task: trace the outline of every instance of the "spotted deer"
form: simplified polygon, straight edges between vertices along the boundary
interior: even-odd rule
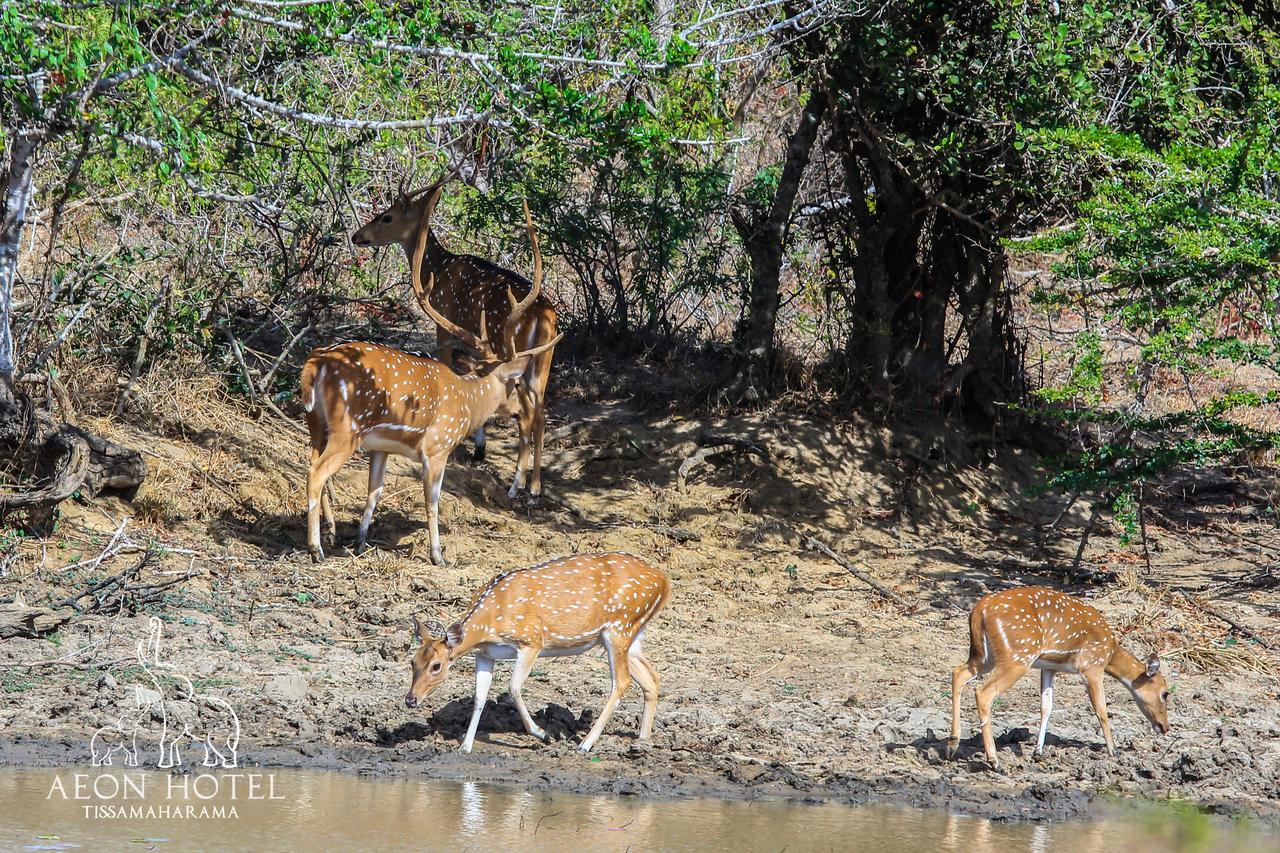
[[[952,672],[952,722],[947,757],[954,758],[960,738],[960,695],[965,686],[979,674],[992,674],[975,693],[985,755],[994,768],[997,764],[990,714],[994,700],[1032,668],[1041,670],[1041,719],[1036,749],[1037,755],[1043,752],[1049,717],[1053,706],[1053,687],[1055,672],[1078,673],[1085,682],[1091,703],[1100,723],[1109,753],[1114,755],[1115,749],[1106,707],[1103,674],[1114,677],[1128,689],[1141,712],[1156,730],[1167,735],[1169,687],[1154,653],[1144,663],[1120,646],[1100,611],[1057,590],[1044,587],[1023,587],[987,594],[978,600],[970,613],[970,658]]]
[[[444,682],[453,663],[465,654],[475,654],[475,696],[473,713],[461,750],[470,753],[484,706],[496,660],[515,660],[509,690],[529,734],[547,742],[548,734],[533,721],[520,691],[538,657],[577,656],[603,645],[611,669],[612,689],[600,716],[578,749],[588,753],[601,734],[633,679],[640,684],[645,703],[638,737],[643,740],[651,738],[660,682],[657,671],[641,651],[644,628],[670,597],[667,575],[637,557],[623,552],[556,558],[532,567],[505,572],[494,577],[476,594],[464,616],[445,630],[443,637],[431,637],[415,617],[413,634],[420,644],[412,660],[412,681],[404,703],[413,709]]]
[[[529,368],[530,360],[554,346],[560,336],[527,350],[518,350],[514,342],[525,311],[537,298],[541,281],[539,262],[530,294],[521,302],[513,301],[500,334],[505,342],[502,355],[485,347],[483,359],[469,374],[459,375],[436,359],[407,353],[378,343],[350,342],[313,350],[302,370],[301,393],[310,436],[311,458],[307,483],[307,542],[313,561],[323,558],[318,522],[322,511],[332,540],[336,527],[325,483],[362,446],[370,451],[368,495],[357,538],[357,553],[365,548],[369,526],[381,495],[388,453],[395,453],[421,462],[424,494],[428,512],[432,563],[443,564],[438,528],[439,498],[448,457],[464,436],[476,430],[498,411],[505,412]],[[420,270],[428,229],[422,228],[411,261],[415,280]],[[423,299],[428,312],[434,314],[429,295]]]
[[[447,177],[422,190],[401,194],[392,204],[351,235],[356,246],[369,247],[399,244],[411,263],[415,238],[422,227],[427,231],[426,275],[434,277],[434,290],[418,272],[409,279],[419,302],[426,309],[430,301],[449,322],[442,325],[437,316],[437,341],[442,350],[442,360],[451,364],[456,343],[467,343],[468,337],[481,337],[500,342],[502,356],[511,358],[516,346],[538,353],[517,389],[519,441],[515,473],[508,494],[513,499],[525,483],[525,473],[528,469],[530,494],[541,494],[541,473],[545,426],[545,397],[553,356],[553,339],[557,337],[557,314],[547,299],[536,291],[532,283],[518,274],[474,256],[453,254],[442,245],[429,224],[441,195]],[[519,298],[523,307],[512,336],[502,334],[513,312],[511,294]],[[475,430],[476,460],[483,459],[486,442],[482,425]],[[540,275],[540,259],[534,242],[535,276]],[[532,238],[533,231],[526,202],[526,221]],[[465,329],[469,336],[457,335],[457,328]]]

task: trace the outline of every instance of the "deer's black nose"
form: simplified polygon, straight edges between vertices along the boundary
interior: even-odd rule
[[[354,245],[364,247],[371,245],[371,243],[368,239],[353,236],[352,241]]]
[[[419,701],[410,693],[405,695],[405,705],[411,709],[416,707]]]

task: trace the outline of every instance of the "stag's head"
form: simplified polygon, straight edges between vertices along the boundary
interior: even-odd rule
[[[351,240],[354,245],[361,247],[371,247],[411,243],[419,233],[420,227],[424,221],[429,225],[431,217],[443,190],[443,180],[420,190],[409,192],[401,191],[391,205],[375,214],[369,221],[352,234]]]

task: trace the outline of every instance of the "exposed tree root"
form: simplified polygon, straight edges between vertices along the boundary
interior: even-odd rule
[[[0,494],[0,514],[16,509],[28,510],[35,525],[42,526],[59,503],[78,493],[90,498],[109,490],[130,494],[146,479],[147,467],[140,453],[88,432],[72,424],[55,422],[46,407],[38,405],[33,398],[8,383],[0,381],[0,459],[6,460],[11,470],[37,475],[39,486],[26,492]]]

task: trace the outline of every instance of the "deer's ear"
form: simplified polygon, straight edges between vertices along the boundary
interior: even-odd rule
[[[460,645],[463,638],[462,626],[458,623],[454,623],[447,628],[445,632],[444,642],[447,648],[452,649]]]
[[[1149,677],[1153,677],[1159,672],[1161,663],[1158,655],[1152,653],[1146,661],[1146,675]]]
[[[412,618],[413,630],[413,636],[420,642],[425,640],[424,629],[415,614]]]

